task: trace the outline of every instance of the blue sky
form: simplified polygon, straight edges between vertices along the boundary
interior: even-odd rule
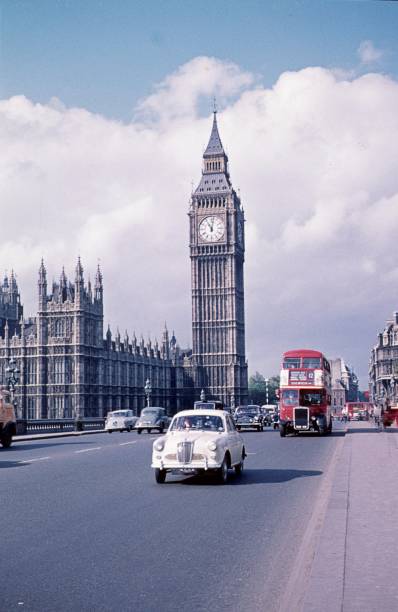
[[[148,95],[154,86],[178,66],[199,55],[207,55],[234,62],[243,69],[256,74],[264,85],[271,86],[282,72],[310,66],[337,67],[348,70],[358,65],[357,48],[362,40],[372,40],[375,47],[388,50],[377,69],[397,77],[398,25],[398,7],[396,2],[333,0],[328,1],[314,0],[183,1],[71,0],[1,0],[1,65],[0,98],[22,93],[34,101],[46,102],[55,95],[68,106],[77,106],[125,121],[130,121],[136,102]]]
[[[277,374],[282,351],[297,347],[318,348],[331,358],[341,356],[354,367],[366,389],[369,353],[386,321],[398,307],[396,243],[398,232],[398,2],[331,1],[133,1],[0,0],[0,211],[1,217],[0,270],[16,270],[26,317],[36,313],[36,278],[42,256],[45,260],[50,281],[59,278],[63,265],[70,279],[79,254],[87,276],[93,277],[99,259],[104,273],[106,325],[153,339],[161,335],[165,318],[183,347],[191,344],[190,273],[187,214],[191,189],[200,179],[203,153],[211,131],[213,95],[218,96],[220,136],[229,155],[232,184],[240,191],[246,215],[246,339],[250,373]]]

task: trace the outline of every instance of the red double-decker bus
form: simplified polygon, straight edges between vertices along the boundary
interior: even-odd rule
[[[321,435],[332,432],[331,399],[331,370],[329,362],[321,352],[315,350],[299,349],[285,352],[283,356],[282,367],[280,377],[280,422],[279,429],[281,437],[285,437],[289,433],[298,433],[302,431],[316,431]]]

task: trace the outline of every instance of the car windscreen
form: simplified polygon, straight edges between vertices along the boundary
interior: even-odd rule
[[[141,411],[141,416],[149,416],[158,415],[159,411],[154,409],[145,409]]]
[[[171,431],[187,431],[192,430],[215,431],[224,431],[224,426],[222,418],[218,416],[208,415],[189,415],[183,416],[176,416],[173,421],[171,427]]]
[[[128,413],[121,411],[117,411],[119,412],[114,412],[110,413],[107,415],[109,418],[120,417],[127,417],[128,415]]]
[[[252,415],[254,416],[260,413],[258,408],[247,407],[237,408],[236,414],[237,416],[242,415]]]

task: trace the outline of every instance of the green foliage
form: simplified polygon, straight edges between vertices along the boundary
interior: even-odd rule
[[[249,378],[249,403],[261,405],[266,404],[266,388],[267,386],[265,377],[257,371],[256,373]],[[279,387],[279,376],[273,376],[268,379],[268,404],[276,404],[278,400],[275,394],[275,390]]]

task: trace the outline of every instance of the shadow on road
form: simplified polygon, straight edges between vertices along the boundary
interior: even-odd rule
[[[302,439],[306,438],[321,439],[326,439],[332,437],[341,437],[345,436],[345,430],[333,430],[332,433],[321,437],[318,432],[312,431],[302,431],[296,434],[287,434],[285,439]]]
[[[269,484],[287,482],[294,479],[306,477],[319,476],[324,472],[317,470],[272,469],[245,469],[241,476],[237,476],[230,472],[227,486],[231,485],[235,486],[242,485]],[[165,484],[174,485],[215,486],[220,486],[215,475],[214,474],[192,476],[182,479],[177,479],[182,477],[169,475]]]
[[[0,459],[0,469],[3,468],[11,468],[27,466],[29,464],[27,463],[22,463],[14,461],[1,461]]]
[[[368,433],[378,433],[383,430],[381,429],[383,428],[371,427],[358,428],[353,427],[348,429],[347,433],[349,434]]]

